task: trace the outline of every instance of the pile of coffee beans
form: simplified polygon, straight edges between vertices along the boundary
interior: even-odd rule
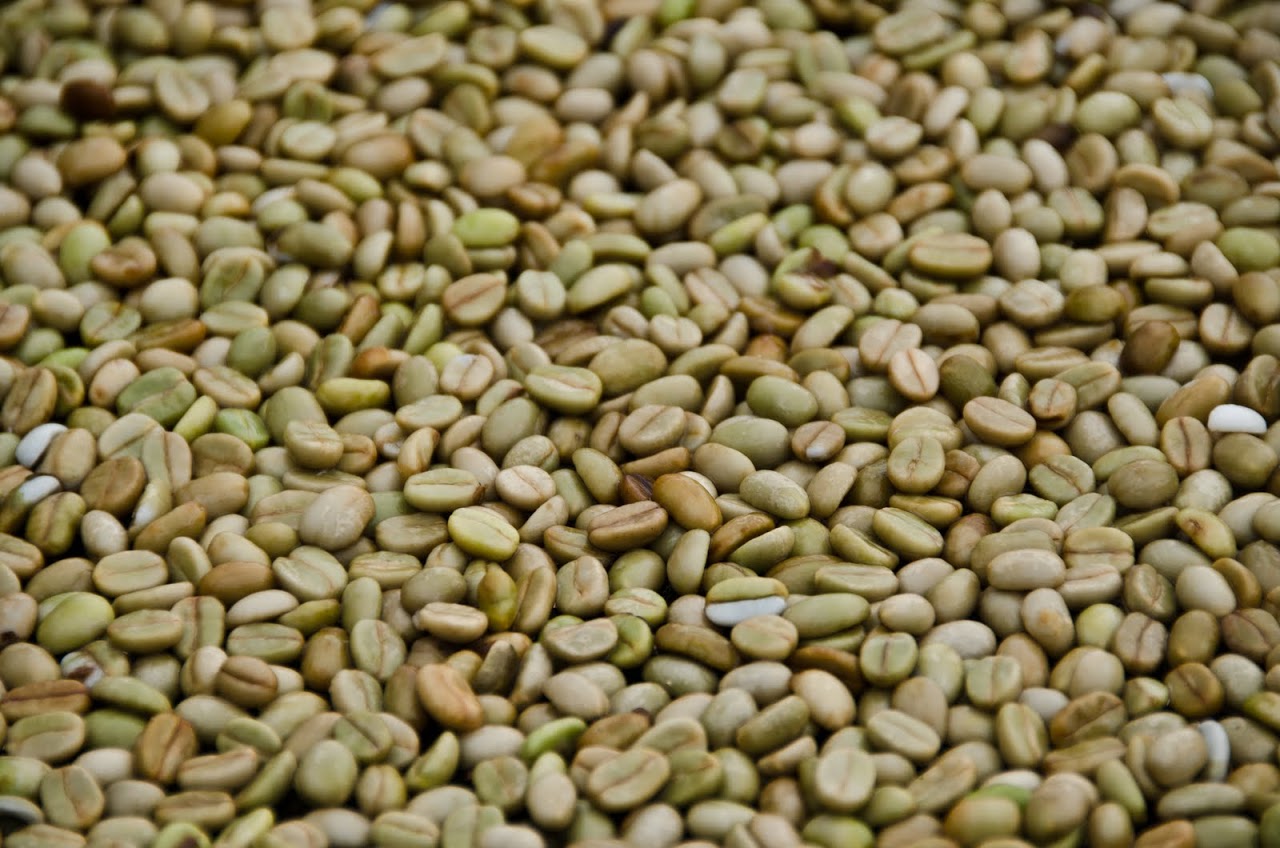
[[[10,0],[0,7],[0,835],[4,848],[933,848],[1280,846],[1280,1],[950,0]]]

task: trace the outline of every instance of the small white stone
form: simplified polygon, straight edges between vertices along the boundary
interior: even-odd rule
[[[1216,407],[1211,411],[1208,420],[1208,429],[1213,432],[1226,433],[1237,433],[1264,434],[1267,430],[1267,422],[1261,414],[1248,407],[1235,404],[1224,404]]]
[[[29,478],[20,484],[14,493],[16,503],[22,503],[28,506],[33,506],[48,497],[59,491],[61,487],[59,479],[50,475],[39,475]]]
[[[1044,687],[1033,687],[1025,690],[1019,698],[1019,702],[1029,707],[1041,717],[1047,725],[1066,705],[1071,701],[1065,694],[1057,690]]]
[[[1208,765],[1204,779],[1209,782],[1219,782],[1225,780],[1228,774],[1230,763],[1230,742],[1228,734],[1220,723],[1214,720],[1201,721],[1197,726],[1205,741],[1208,751]]]
[[[67,430],[66,426],[59,423],[51,422],[36,426],[23,437],[16,447],[14,457],[17,462],[27,468],[33,468],[43,456],[54,438]]]
[[[392,4],[386,2],[382,2],[373,7],[366,15],[365,22],[366,29],[375,29]]]
[[[292,186],[277,186],[263,192],[255,198],[251,204],[251,211],[255,214],[259,214],[269,205],[275,202],[294,198],[297,190]]]
[[[131,529],[135,531],[141,530],[168,510],[168,506],[160,504],[159,499],[151,488],[153,484],[148,484],[134,512]]]
[[[1168,72],[1161,75],[1175,97],[1191,91],[1198,91],[1211,98],[1214,93],[1212,85],[1206,77],[1197,73],[1175,72]]]
[[[707,604],[705,615],[712,623],[722,627],[731,627],[750,618],[763,615],[779,615],[786,609],[786,602],[784,598],[776,596],[763,597],[765,598]]]
[[[0,815],[17,823],[23,825],[40,823],[43,818],[40,808],[29,800],[16,795],[5,795],[0,797]]]

